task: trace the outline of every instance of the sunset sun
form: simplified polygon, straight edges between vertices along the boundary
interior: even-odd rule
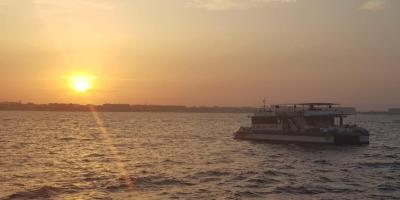
[[[75,76],[70,79],[72,89],[77,92],[82,93],[84,93],[91,89],[93,86],[93,79],[92,77],[84,76]]]

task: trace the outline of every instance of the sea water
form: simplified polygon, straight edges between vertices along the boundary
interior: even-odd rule
[[[309,144],[282,144],[234,140],[232,134],[241,126],[249,125],[248,114],[165,113],[100,113],[78,112],[0,112],[0,199],[267,199],[400,199],[400,115],[359,115],[348,118],[347,123],[356,123],[370,131],[370,145],[358,146],[344,146]]]

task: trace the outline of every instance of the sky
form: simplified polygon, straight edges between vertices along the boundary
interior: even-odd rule
[[[396,0],[67,0],[0,0],[0,101],[16,101],[42,103],[56,102],[63,103],[107,103],[241,106],[260,106],[264,97],[268,103],[333,102],[356,107],[362,110],[381,110],[391,107],[400,107],[400,1]],[[75,91],[71,88],[70,79],[78,75],[92,77],[92,88],[84,93]]]

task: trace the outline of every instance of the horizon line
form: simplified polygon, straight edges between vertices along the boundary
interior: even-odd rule
[[[41,103],[17,101],[0,101],[0,104],[8,103],[12,103],[24,105],[30,105],[28,104],[37,105],[51,105],[53,104],[66,105],[89,106],[103,106],[112,105],[139,106],[156,106],[173,107],[194,108],[234,108],[232,109],[238,108],[236,109],[242,108],[255,109],[262,108],[262,105],[257,106],[251,105],[196,105],[174,104],[155,104],[137,103],[131,104],[133,103],[112,103],[108,102],[104,103],[89,104],[91,103],[86,104],[67,102],[69,103],[61,102],[53,102]],[[364,109],[360,110],[359,111],[357,106],[346,106],[341,104],[337,104],[341,107],[344,107],[353,108],[358,112],[386,112],[390,110],[388,109],[397,109],[400,108],[395,106],[393,107],[389,107],[385,109],[387,110]],[[277,105],[286,105],[284,104],[268,104],[268,106]]]

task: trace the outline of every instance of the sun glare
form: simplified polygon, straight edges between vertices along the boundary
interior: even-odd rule
[[[82,93],[86,92],[92,88],[92,82],[93,78],[92,77],[84,76],[74,76],[76,77],[72,77],[70,81],[71,81],[71,85],[72,89],[76,91],[77,92]]]

